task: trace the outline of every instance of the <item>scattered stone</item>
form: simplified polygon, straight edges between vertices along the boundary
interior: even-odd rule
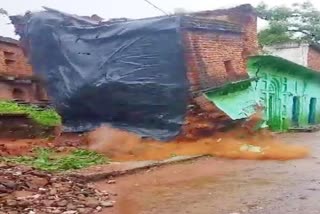
[[[86,202],[86,206],[93,208],[98,206],[99,205],[99,201],[97,199],[93,198],[87,198]]]
[[[61,214],[77,214],[77,211],[70,210],[72,211],[66,211]]]
[[[92,213],[92,209],[90,208],[78,208],[78,210],[76,210],[80,213],[78,214],[87,214]]]
[[[8,188],[12,190],[16,188],[16,183],[14,181],[6,180],[8,181],[1,182],[3,186],[6,186],[4,187]]]
[[[108,180],[107,183],[110,184],[115,184],[117,182],[114,180]]]
[[[6,205],[10,207],[14,207],[17,206],[17,201],[15,200],[7,200],[6,203]]]
[[[67,210],[75,210],[77,207],[73,204],[70,203],[66,206]]]
[[[48,180],[46,178],[38,177],[35,176],[31,178],[29,182],[27,182],[27,186],[28,184],[29,188],[34,189],[38,189],[43,187],[47,185],[48,184]]]
[[[67,206],[68,202],[67,200],[61,200],[63,201],[59,201],[57,204],[57,206],[62,207],[63,207]]]
[[[9,191],[6,186],[5,186],[2,184],[0,184],[0,193],[5,193],[9,192]]]
[[[51,207],[55,202],[54,200],[44,200],[42,203],[47,207]]]
[[[22,199],[28,197],[32,197],[30,196],[34,195],[34,193],[29,191],[25,191],[21,190],[23,191],[17,191],[13,192],[13,195],[18,199]]]
[[[111,201],[102,201],[100,204],[101,206],[106,207],[113,207],[114,205],[115,204]]]
[[[92,185],[87,184],[82,180],[61,175],[55,175],[48,173],[39,171],[29,168],[11,165],[1,165],[0,170],[0,214],[24,214],[92,214],[102,211],[103,207],[112,207],[114,202],[110,200],[110,196],[114,196],[111,193],[96,190]]]
[[[49,193],[49,195],[53,196],[57,194],[57,190],[54,188],[52,188]]]

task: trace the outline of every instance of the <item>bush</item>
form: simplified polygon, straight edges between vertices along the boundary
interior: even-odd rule
[[[21,105],[11,101],[0,101],[0,114],[27,114],[29,118],[33,120],[39,124],[45,126],[57,126],[61,125],[61,118],[59,114],[53,109],[41,109],[37,107],[29,105]]]

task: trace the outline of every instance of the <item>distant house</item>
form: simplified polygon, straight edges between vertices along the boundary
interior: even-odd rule
[[[32,103],[47,102],[48,100],[46,93],[44,89],[37,78],[34,77],[31,66],[27,62],[22,50],[19,45],[18,41],[14,39],[0,36],[0,100],[14,100],[28,103]]]
[[[286,43],[282,44],[278,44],[264,47],[264,49],[268,54],[280,57],[296,63],[309,68],[320,72],[320,45],[316,44],[298,43]]]
[[[248,62],[248,72],[251,77],[257,77],[258,81],[252,82],[253,88],[255,88],[261,104],[264,108],[265,118],[267,124],[272,130],[279,131],[284,131],[296,128],[303,128],[315,125],[320,123],[320,73],[316,71],[288,60],[275,56],[268,55],[266,56],[255,56],[250,58]]]

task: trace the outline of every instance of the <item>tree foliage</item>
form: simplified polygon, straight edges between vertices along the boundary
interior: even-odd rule
[[[302,3],[295,3],[290,7],[280,6],[269,8],[265,3],[261,3],[257,8],[258,16],[263,19],[269,21],[269,27],[259,32],[259,41],[261,45],[270,45],[278,43],[291,42],[291,41],[313,43],[320,43],[320,12],[309,2]]]
[[[8,16],[8,12],[2,8],[0,8],[0,15],[3,15]]]

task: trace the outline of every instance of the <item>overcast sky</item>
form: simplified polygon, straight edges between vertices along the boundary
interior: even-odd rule
[[[21,14],[28,10],[32,11],[41,10],[42,5],[66,12],[81,15],[89,15],[96,14],[106,19],[123,17],[132,18],[141,18],[162,15],[162,13],[147,3],[143,0],[0,0],[0,7],[8,11],[10,15]],[[255,6],[262,1],[260,0],[149,0],[165,11],[172,13],[175,8],[183,8],[188,11],[210,10],[220,8],[226,8],[240,4],[249,3]],[[5,36],[14,37],[13,26],[9,24],[9,20],[4,17],[0,17],[0,35]],[[298,0],[265,0],[265,3],[272,6],[284,4],[288,5],[300,1]],[[310,1],[320,10],[320,1],[314,0]]]

